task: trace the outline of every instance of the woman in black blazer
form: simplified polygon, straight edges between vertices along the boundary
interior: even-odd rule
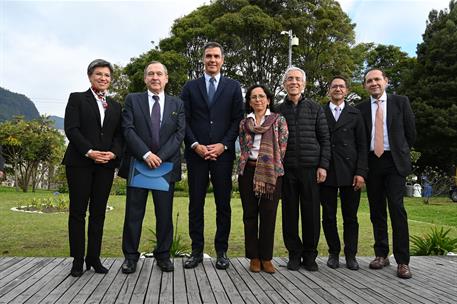
[[[83,274],[84,255],[87,270],[93,267],[96,273],[105,273],[109,271],[100,263],[100,254],[106,207],[114,176],[114,171],[118,164],[118,158],[121,154],[122,148],[122,137],[120,129],[121,113],[121,107],[118,103],[106,96],[107,90],[110,86],[113,69],[110,63],[101,59],[96,59],[89,64],[87,72],[91,86],[86,92],[71,93],[66,107],[64,123],[66,135],[69,143],[62,162],[66,167],[66,174],[69,190],[70,203],[68,227],[69,231],[70,254],[74,259],[70,274],[76,278]],[[85,256],[85,218],[88,205],[89,207],[89,220],[87,237],[88,241],[87,252]]]

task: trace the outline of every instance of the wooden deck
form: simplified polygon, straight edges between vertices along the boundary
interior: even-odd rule
[[[358,258],[361,267],[360,271],[351,271],[345,268],[343,262],[340,269],[334,270],[326,267],[326,257],[318,259],[319,271],[311,273],[303,269],[296,271],[288,271],[285,266],[287,261],[284,257],[274,259],[278,272],[272,275],[264,273],[249,273],[248,268],[248,260],[244,258],[232,258],[230,268],[226,271],[216,270],[214,259],[205,259],[203,264],[192,270],[183,269],[183,259],[175,259],[175,273],[162,273],[152,258],[140,260],[136,273],[129,275],[122,274],[120,270],[123,258],[108,258],[102,262],[111,269],[107,275],[96,274],[92,271],[86,271],[80,279],[69,276],[72,258],[39,258],[1,257],[0,262],[0,303],[169,303],[336,303],[374,303],[378,304],[391,303],[405,304],[410,303],[457,303],[457,257],[411,257],[412,279],[404,280],[395,277],[396,263],[381,270],[368,270],[369,257]]]

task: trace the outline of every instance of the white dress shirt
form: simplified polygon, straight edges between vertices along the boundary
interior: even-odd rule
[[[331,111],[336,121],[336,112],[335,108],[338,106],[331,102],[330,101],[329,106]],[[343,102],[339,105],[338,105],[340,113],[340,116],[345,106],[345,102]]]
[[[385,91],[379,99],[381,102],[381,106],[383,110],[383,134],[384,136],[383,141],[384,147],[384,151],[390,151],[390,147],[389,143],[387,127],[387,95]],[[370,96],[371,105],[372,119],[372,130],[371,134],[370,151],[374,151],[374,147],[375,125],[376,113],[378,105],[377,106],[376,100],[378,100]]]
[[[250,149],[249,158],[251,160],[257,160],[260,148],[262,134],[255,134],[254,136],[252,149]],[[261,118],[260,125],[265,121],[266,116],[269,116],[271,113],[269,109],[267,107],[264,117]],[[256,122],[255,116],[254,112],[252,112],[247,115],[247,118],[253,118],[254,120],[254,126],[258,126]]]

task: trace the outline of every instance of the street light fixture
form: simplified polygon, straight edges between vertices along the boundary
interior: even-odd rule
[[[288,38],[289,43],[288,56],[288,65],[289,67],[292,66],[292,47],[294,46],[298,46],[299,44],[299,39],[293,34],[292,30],[288,30],[290,31],[282,31],[281,34],[284,35],[288,35],[289,39]]]

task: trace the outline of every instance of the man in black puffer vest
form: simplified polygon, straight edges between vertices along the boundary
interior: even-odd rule
[[[286,118],[289,130],[288,144],[284,160],[285,174],[283,178],[282,201],[283,237],[289,255],[289,261],[286,267],[291,270],[298,270],[303,257],[303,267],[309,271],[317,271],[318,267],[315,261],[317,254],[317,248],[320,232],[320,213],[319,190],[318,184],[325,181],[331,154],[330,150],[329,131],[324,112],[321,106],[315,102],[304,97],[303,93],[306,82],[306,75],[304,71],[296,67],[289,67],[286,71],[283,78],[283,85],[287,93],[283,103],[279,107],[279,112]],[[299,238],[298,227],[299,211],[302,219],[302,239]]]

